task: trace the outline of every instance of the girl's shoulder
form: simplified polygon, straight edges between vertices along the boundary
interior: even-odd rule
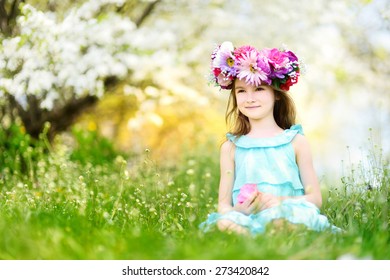
[[[309,150],[310,152],[310,144],[308,140],[305,136],[301,134],[297,134],[292,141],[292,145],[294,149],[296,155],[302,154],[303,153],[307,153]]]
[[[300,134],[296,134],[292,140],[292,144],[299,145],[307,145],[308,143],[308,141],[306,137],[305,136],[305,135]]]
[[[235,144],[231,141],[230,140],[226,140],[226,141],[222,143],[220,150],[221,154],[221,156],[227,156],[231,159],[234,160],[235,148],[236,148]]]
[[[221,145],[221,152],[230,152],[230,151],[235,149],[235,144],[230,140],[225,140]]]

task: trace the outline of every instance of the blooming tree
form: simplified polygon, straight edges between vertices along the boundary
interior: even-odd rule
[[[153,51],[144,35],[130,19],[121,16],[113,11],[102,14],[101,10],[109,6],[120,6],[124,4],[125,0],[89,0],[77,9],[72,9],[62,20],[58,20],[54,14],[40,12],[28,4],[22,5],[21,16],[17,19],[21,34],[3,40],[0,46],[0,100],[2,105],[6,104],[19,115],[28,133],[35,137],[41,133],[46,122],[51,123],[50,136],[67,128],[80,113],[93,104],[104,94],[105,88],[126,77],[138,69],[148,55]]]

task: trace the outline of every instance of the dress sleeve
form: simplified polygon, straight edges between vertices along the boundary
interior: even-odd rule
[[[299,124],[294,124],[296,125],[292,125],[290,128],[290,130],[294,130],[298,132],[299,134],[304,135],[303,129],[301,125]]]

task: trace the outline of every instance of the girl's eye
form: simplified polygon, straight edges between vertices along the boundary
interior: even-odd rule
[[[256,88],[256,91],[263,91],[265,89],[263,87],[260,87]]]
[[[237,93],[241,93],[246,92],[242,89],[240,89],[235,92]]]

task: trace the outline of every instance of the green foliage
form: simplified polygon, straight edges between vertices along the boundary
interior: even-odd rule
[[[38,162],[40,158],[49,147],[45,135],[45,131],[41,136],[40,142],[31,138],[28,134],[24,132],[24,128],[18,124],[14,123],[8,127],[4,127],[0,131],[0,168],[1,172],[9,172],[17,174],[20,173],[24,174],[29,173],[34,173],[34,162]]]
[[[208,233],[201,232],[198,227],[208,214],[216,210],[219,173],[218,158],[216,154],[204,154],[204,147],[190,151],[173,167],[152,160],[152,151],[147,150],[142,154],[128,159],[118,156],[99,165],[89,162],[71,161],[67,146],[59,144],[50,153],[38,149],[33,151],[38,154],[33,180],[19,173],[5,172],[0,180],[0,259],[336,259],[347,255],[356,258],[390,259],[388,248],[390,244],[389,223],[389,174],[384,163],[383,173],[378,173],[379,184],[368,190],[357,184],[352,184],[352,177],[346,177],[340,185],[329,191],[322,212],[329,217],[330,221],[345,230],[340,234],[307,231],[303,227],[292,230],[277,230],[271,227],[262,235],[251,237],[225,233],[215,230]],[[94,147],[93,152],[105,152]]]
[[[351,253],[363,256],[369,256],[376,255],[384,249],[381,248],[388,248],[390,240],[389,228],[390,222],[390,210],[389,206],[390,198],[390,181],[389,164],[388,160],[382,158],[382,152],[374,144],[370,149],[367,157],[366,162],[360,162],[357,166],[351,165],[348,175],[341,178],[342,185],[329,190],[329,198],[324,202],[325,214],[329,217],[337,224],[343,225],[347,235],[351,240]],[[389,258],[389,256],[383,256],[379,258]],[[354,235],[358,231],[358,236]]]
[[[116,150],[112,142],[108,139],[102,136],[95,130],[91,131],[76,127],[72,129],[72,135],[76,142],[76,146],[71,153],[70,158],[71,160],[79,162],[84,165],[88,163],[95,165],[100,165],[105,163],[112,162],[121,152]]]

